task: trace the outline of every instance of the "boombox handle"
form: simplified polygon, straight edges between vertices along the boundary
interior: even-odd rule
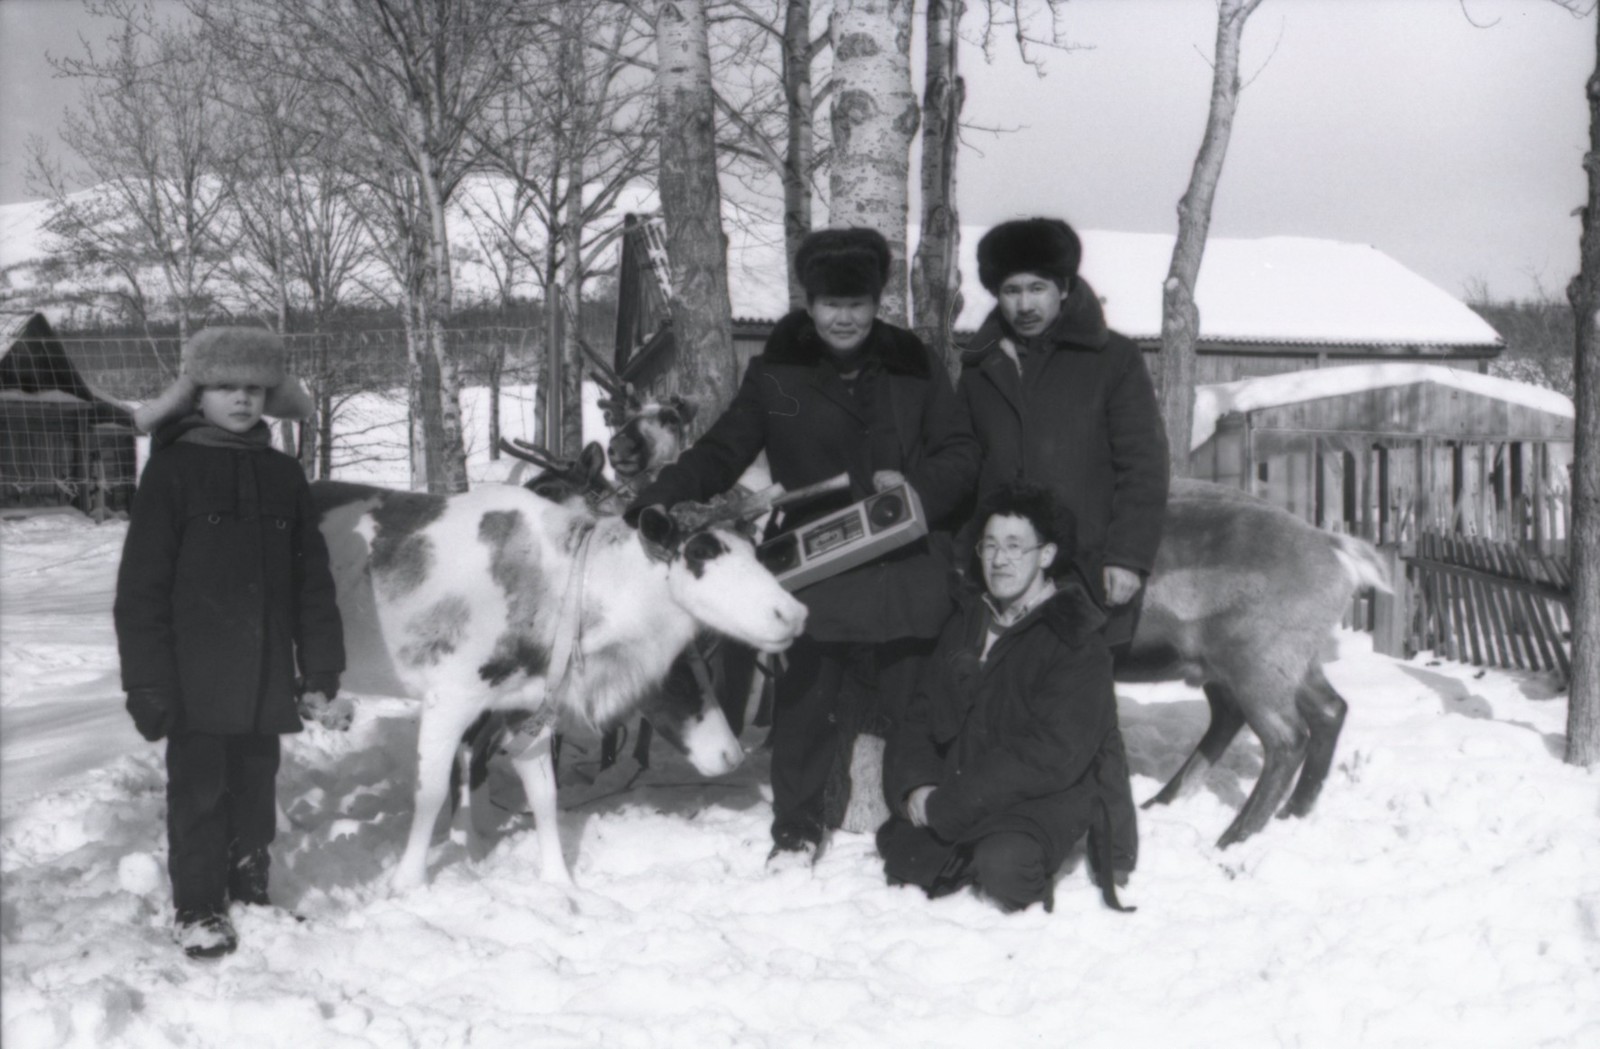
[[[782,506],[803,501],[822,495],[848,489],[850,482],[848,473],[842,472],[833,477],[792,491],[788,491],[772,500],[772,507],[776,509]]]

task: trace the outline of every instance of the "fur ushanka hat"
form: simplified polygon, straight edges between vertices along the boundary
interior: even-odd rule
[[[221,385],[259,385],[266,389],[264,414],[279,419],[299,420],[311,416],[315,406],[303,383],[286,372],[286,348],[280,336],[260,328],[216,327],[197,332],[183,345],[179,376],[165,391],[134,412],[134,423],[141,432],[152,433],[159,425],[194,411],[198,393],[203,387]]]
[[[977,249],[979,281],[993,295],[1006,278],[1021,271],[1050,277],[1064,290],[1069,289],[1077,273],[1081,258],[1081,242],[1069,225],[1060,219],[1032,218],[1001,223],[987,232],[979,242]]]
[[[891,258],[890,246],[881,234],[871,228],[854,227],[839,229],[826,229],[807,234],[795,254],[795,271],[808,299],[826,295],[847,297],[868,296],[879,300],[888,280]]]

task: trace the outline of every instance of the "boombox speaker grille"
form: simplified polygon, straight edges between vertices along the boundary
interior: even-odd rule
[[[880,496],[868,503],[867,514],[870,527],[873,532],[879,532],[894,526],[906,518],[907,510],[904,498],[897,493],[890,492]]]

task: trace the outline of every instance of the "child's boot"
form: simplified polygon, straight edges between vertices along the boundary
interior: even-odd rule
[[[236,854],[229,872],[229,896],[232,901],[249,905],[270,906],[268,891],[268,882],[270,866],[270,856],[266,846]]]
[[[238,944],[237,934],[227,916],[221,913],[201,914],[189,912],[177,915],[176,939],[188,957],[198,959],[219,957],[233,952]]]

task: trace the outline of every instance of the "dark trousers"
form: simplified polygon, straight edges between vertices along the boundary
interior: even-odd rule
[[[1093,773],[1100,797],[1106,802],[1111,830],[1110,847],[1114,872],[1132,872],[1136,866],[1138,854],[1137,809],[1131,791],[1130,773],[1124,741],[1118,725],[1114,724],[1098,752]],[[1089,855],[1092,864],[1100,854],[1098,838],[1101,830],[1097,827],[1090,830]]]
[[[776,841],[797,838],[818,842],[825,827],[838,825],[845,807],[839,784],[847,795],[849,751],[859,731],[886,734],[905,708],[922,666],[932,648],[933,640],[907,639],[875,644],[821,643],[802,636],[787,652],[787,667],[776,682],[772,730],[773,835]]]
[[[174,904],[180,921],[225,912],[229,896],[229,879],[237,864],[258,855],[263,858],[276,830],[275,782],[280,760],[280,741],[277,735],[226,736],[181,732],[169,737],[166,749],[169,859]]]
[[[886,876],[891,883],[918,885],[931,897],[943,896],[970,885],[1008,911],[1022,910],[1036,902],[1043,902],[1047,910],[1052,908],[1054,876],[1062,861],[1037,836],[1019,831],[999,831],[967,844],[953,845],[939,840],[930,829],[917,827],[901,817],[893,817],[877,831],[877,847],[885,863]]]

